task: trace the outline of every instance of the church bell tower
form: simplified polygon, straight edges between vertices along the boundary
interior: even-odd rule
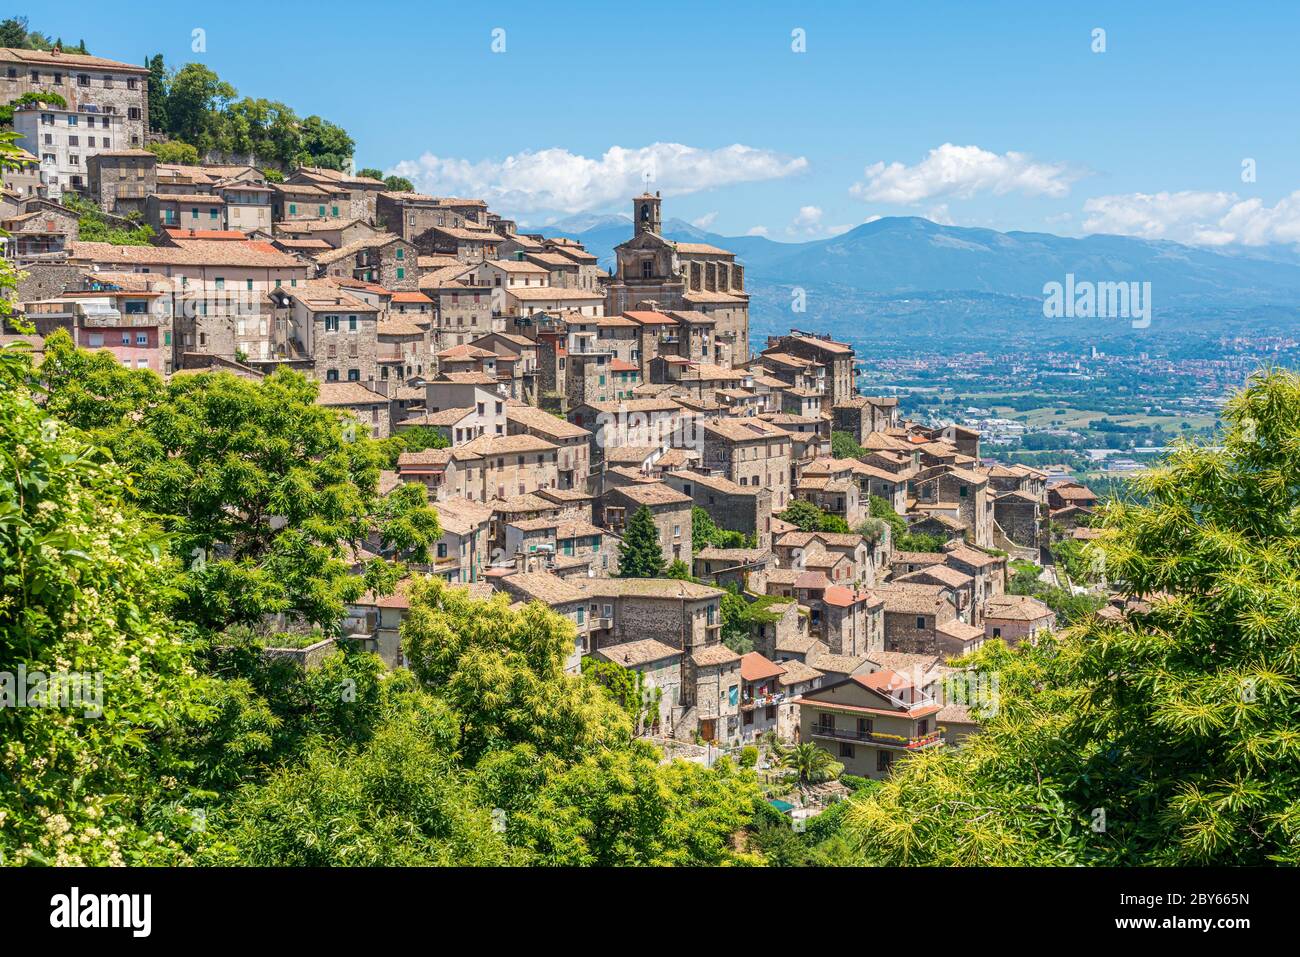
[[[634,236],[639,236],[646,231],[658,235],[661,231],[661,199],[658,191],[653,195],[647,192],[635,198],[633,202],[634,207],[633,214],[635,226]]]

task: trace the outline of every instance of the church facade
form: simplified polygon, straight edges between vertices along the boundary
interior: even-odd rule
[[[661,196],[645,193],[633,199],[634,237],[615,248],[617,268],[607,287],[606,314],[616,316],[628,311],[652,309],[662,312],[690,312],[705,315],[713,324],[710,360],[718,365],[731,366],[749,361],[749,298],[744,289],[744,266],[736,262],[734,253],[709,244],[671,241],[662,236]]]

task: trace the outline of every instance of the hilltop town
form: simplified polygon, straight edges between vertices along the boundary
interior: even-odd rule
[[[590,658],[639,673],[658,701],[639,733],[683,754],[771,742],[814,742],[860,778],[887,777],[894,759],[918,749],[955,746],[980,728],[968,700],[951,692],[964,678],[960,659],[993,638],[1020,644],[1058,625],[1056,609],[1036,594],[1077,594],[1093,579],[1077,562],[1098,497],[1067,477],[991,458],[978,428],[907,421],[893,396],[863,394],[855,349],[826,335],[797,329],[752,342],[744,264],[724,248],[663,237],[663,197],[651,191],[629,198],[633,226],[609,272],[575,240],[525,231],[478,199],[395,190],[377,178],[308,166],[273,173],[252,163],[163,163],[149,145],[146,69],[63,51],[0,50],[6,103],[37,91],[60,91],[62,106],[28,96],[13,112],[21,162],[5,172],[0,214],[7,258],[22,271],[13,306],[36,357],[60,329],[84,350],[107,351],[125,368],[171,378],[220,371],[255,383],[288,368],[316,382],[317,401],[375,439],[406,435],[414,446],[380,475],[381,494],[415,484],[436,509],[442,533],[432,556],[388,593],[368,593],[349,605],[335,637],[376,652],[391,669],[406,664],[400,632],[415,578],[432,575],[480,597],[502,592],[514,603],[541,602],[573,622],[572,672]],[[148,242],[86,240],[87,204],[109,235],[151,227]],[[386,548],[377,537],[355,556],[357,571]]]

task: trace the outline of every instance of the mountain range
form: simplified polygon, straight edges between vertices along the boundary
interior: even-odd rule
[[[792,289],[806,290],[809,316],[828,332],[859,327],[862,314],[889,315],[906,303],[905,313],[916,316],[918,303],[934,302],[921,331],[932,333],[943,309],[965,320],[939,325],[958,329],[985,316],[997,322],[1041,318],[1045,283],[1065,283],[1067,274],[1095,282],[1149,282],[1157,317],[1178,318],[1177,328],[1213,323],[1215,317],[1265,311],[1272,321],[1294,316],[1300,303],[1300,256],[1294,247],[1200,247],[1107,234],[1074,238],[1042,233],[942,225],[919,217],[884,217],[832,237],[802,242],[779,242],[760,236],[725,237],[678,220],[669,220],[662,231],[669,240],[710,243],[732,251],[745,266],[755,326],[789,327]],[[579,239],[607,268],[613,266],[613,248],[632,234],[632,219],[621,215],[586,215],[555,222],[539,231]]]

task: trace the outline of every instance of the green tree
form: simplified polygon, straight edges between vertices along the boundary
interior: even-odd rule
[[[168,78],[163,55],[156,54],[146,59],[144,65],[149,71],[148,83],[149,117],[149,128],[151,132],[160,133],[168,129],[168,120],[166,103],[168,94]],[[177,161],[163,160],[159,161],[172,162]]]
[[[189,143],[176,140],[149,143],[146,148],[155,154],[158,162],[163,163],[186,165],[197,165],[201,160],[197,149]]]
[[[403,627],[403,647],[413,672],[459,713],[463,735],[461,750],[471,765],[487,752],[523,744],[541,754],[562,754],[569,757],[630,740],[632,729],[628,716],[596,684],[564,671],[575,650],[576,630],[573,622],[536,601],[514,612],[503,594],[484,602],[436,578],[419,581],[410,591],[411,609]]]
[[[71,355],[57,340],[48,402],[82,428],[92,429],[137,476],[128,491],[134,501],[159,518],[171,535],[172,548],[186,567],[178,582],[187,599],[179,613],[207,630],[218,631],[233,622],[255,623],[269,613],[332,627],[342,615],[343,605],[375,582],[351,576],[344,552],[373,532],[400,554],[417,555],[439,534],[435,512],[403,490],[386,500],[377,499],[379,450],[357,426],[315,403],[317,384],[285,369],[254,384],[224,372],[174,378],[161,393],[146,373],[120,373],[82,352]],[[112,405],[95,403],[99,395],[112,396]]]
[[[831,533],[849,533],[849,528],[844,519],[826,512],[810,502],[800,499],[794,499],[783,513],[779,513],[777,517],[796,526],[804,531],[821,531]]]
[[[456,759],[460,731],[456,713],[400,675],[384,683],[376,732],[354,750],[327,738],[314,738],[300,761],[272,774],[264,784],[245,788],[231,805],[211,817],[199,860],[207,864],[274,866],[477,866],[521,863],[492,824],[494,819]]]
[[[894,509],[888,500],[875,494],[869,496],[868,505],[869,516],[885,521],[891,528],[892,538],[896,540],[899,536],[905,533],[907,528],[907,522]]]
[[[831,435],[832,445],[832,456],[838,459],[859,459],[867,452],[858,443],[851,433],[837,431],[833,431]]]
[[[658,537],[658,530],[648,507],[642,504],[635,511],[626,526],[620,549],[619,566],[619,576],[626,578],[651,578],[664,577],[665,561]]]
[[[692,506],[692,547],[695,555],[705,548],[740,548],[753,547],[753,537],[742,532],[723,529],[718,526],[706,510],[698,506]]]
[[[940,749],[911,756],[874,795],[855,804],[847,823],[863,853],[873,862],[903,864],[981,864],[1250,865],[1300,862],[1300,673],[1300,611],[1293,597],[1300,592],[1300,519],[1294,492],[1300,485],[1300,380],[1290,371],[1259,373],[1225,408],[1222,448],[1185,446],[1136,480],[1145,502],[1107,506],[1101,540],[1109,574],[1135,595],[1150,596],[1151,609],[1114,620],[1093,617],[1055,636],[1011,650],[996,644],[978,654],[977,667],[1000,678],[996,712],[983,711],[983,730],[959,749]]]
[[[121,498],[131,479],[77,432],[47,415],[24,388],[0,388],[0,741],[0,861],[74,866],[136,863],[172,844],[149,815],[166,800],[164,778],[185,773],[170,742],[181,722],[201,719],[209,709],[207,684],[190,666],[186,628],[164,618],[159,607],[175,569],[158,534]],[[42,691],[39,675],[49,679]]]
[[[201,64],[191,63],[181,68],[171,80],[166,100],[167,132],[197,148],[201,154],[213,149],[221,148],[223,133],[221,113],[237,94],[234,86],[220,79],[213,70]]]
[[[784,749],[781,753],[781,762],[782,766],[794,771],[800,784],[805,785],[820,783],[840,777],[844,768],[829,752],[810,742],[803,742]]]
[[[385,184],[389,190],[399,192],[415,192],[415,187],[411,180],[399,176],[392,175],[382,178]]]

